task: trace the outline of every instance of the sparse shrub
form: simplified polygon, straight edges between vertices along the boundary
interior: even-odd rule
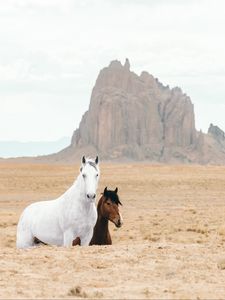
[[[81,298],[86,298],[89,296],[85,293],[87,292],[83,292],[81,287],[80,286],[76,286],[78,287],[71,288],[68,293],[68,296],[73,296]]]
[[[193,232],[203,234],[207,234],[208,232],[209,231],[205,228],[201,227],[190,227],[192,228],[187,228],[187,232]]]

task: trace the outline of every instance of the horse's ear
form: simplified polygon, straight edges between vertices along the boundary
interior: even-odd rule
[[[116,188],[114,192],[117,194],[118,192],[118,188]]]
[[[86,159],[84,155],[82,158],[82,164],[85,164],[86,163]]]
[[[106,196],[107,190],[107,186],[104,190],[104,196]]]
[[[95,162],[96,166],[99,162],[99,158],[100,157],[96,156]]]

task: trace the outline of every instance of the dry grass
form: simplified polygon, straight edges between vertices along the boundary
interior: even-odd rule
[[[15,249],[16,224],[23,208],[34,201],[55,198],[66,190],[72,183],[77,174],[79,166],[55,165],[0,164],[0,202],[1,206],[0,217],[0,298],[92,298],[101,299],[110,298],[189,299],[198,298],[223,299],[225,294],[224,258],[225,242],[225,167],[173,166],[134,164],[127,165],[105,164],[101,166],[101,181],[99,193],[107,186],[112,189],[118,186],[123,207],[121,208],[125,223],[120,230],[111,225],[114,246],[108,247],[79,247],[68,249],[45,246],[31,250],[19,251]]]

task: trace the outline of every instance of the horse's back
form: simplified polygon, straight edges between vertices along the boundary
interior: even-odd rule
[[[59,232],[60,231],[59,226],[58,216],[59,210],[59,205],[58,201],[54,200],[44,201],[34,203],[26,207],[21,216],[18,224],[17,233],[17,247],[20,248],[32,247],[34,244],[34,238],[37,238],[42,241],[51,244],[58,244],[61,240]],[[49,232],[52,232],[52,236],[50,236]]]
[[[19,223],[22,221],[26,222],[35,223],[37,219],[38,217],[39,219],[42,215],[43,218],[49,218],[49,216],[54,215],[56,215],[57,207],[58,209],[56,200],[51,200],[47,201],[42,201],[33,203],[26,207],[23,212],[19,221]]]

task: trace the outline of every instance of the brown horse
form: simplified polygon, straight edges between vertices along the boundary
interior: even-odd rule
[[[114,223],[117,228],[121,227],[123,223],[122,217],[119,211],[119,204],[122,205],[119,199],[118,194],[118,189],[117,187],[115,191],[107,190],[107,187],[106,187],[103,194],[98,203],[98,204],[97,208],[98,214],[97,222],[94,228],[94,231],[92,239],[90,243],[90,245],[110,245],[113,243],[112,242],[108,226],[108,222],[110,221]]]

